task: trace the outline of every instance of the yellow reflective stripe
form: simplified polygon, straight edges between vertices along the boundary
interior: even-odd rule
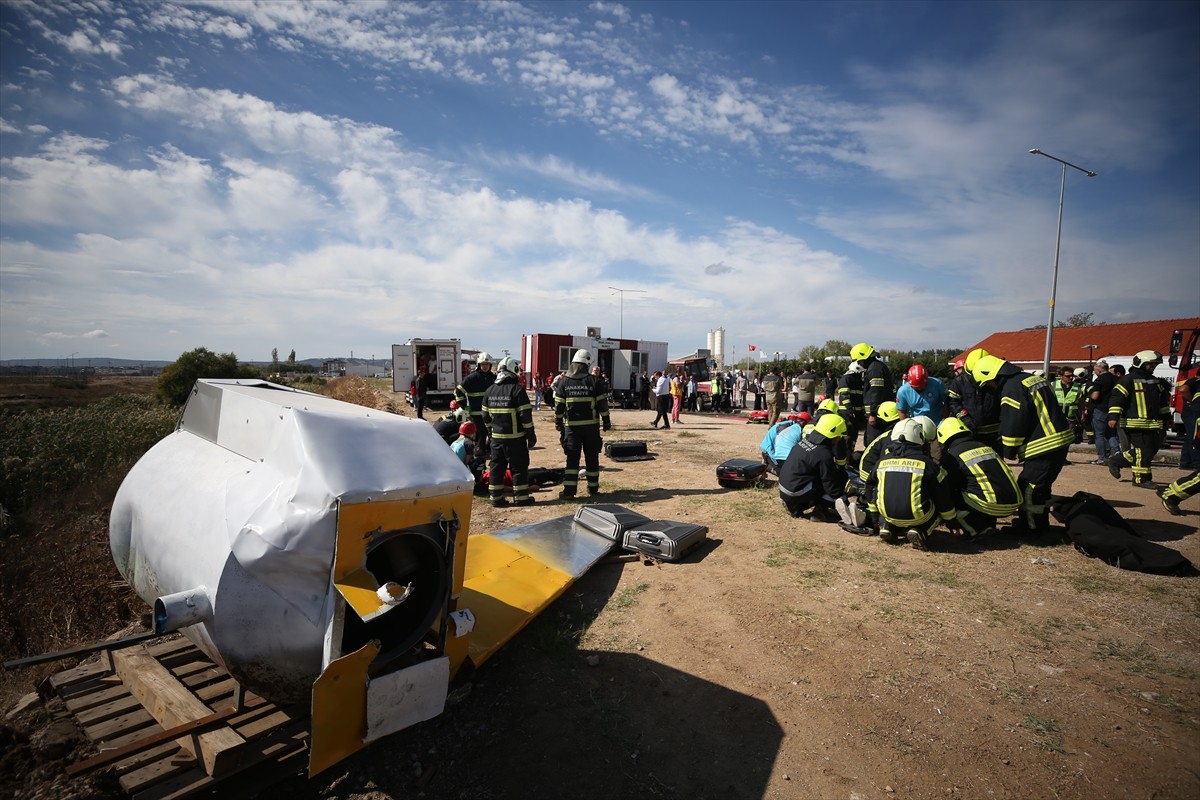
[[[1022,454],[1026,458],[1033,457],[1068,445],[1074,441],[1074,433],[1068,429],[1026,444]]]
[[[1001,397],[1001,405],[1006,405],[1017,409],[1021,409],[1021,405],[1019,401],[1013,398],[1007,397]]]

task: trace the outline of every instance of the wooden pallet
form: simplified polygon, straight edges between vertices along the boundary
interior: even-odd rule
[[[125,792],[138,800],[182,798],[220,786],[222,796],[249,796],[285,776],[298,773],[306,767],[310,720],[308,707],[280,707],[242,689],[230,675],[182,636],[102,654],[100,660],[55,674],[47,683],[99,751],[95,756],[70,768],[70,773],[105,768],[113,770]]]

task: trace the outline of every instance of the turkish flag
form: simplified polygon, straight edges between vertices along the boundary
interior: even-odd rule
[[[749,351],[752,352],[756,350],[756,345],[752,344],[751,343],[748,347]]]

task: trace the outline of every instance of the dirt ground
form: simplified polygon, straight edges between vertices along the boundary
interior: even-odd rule
[[[793,520],[782,510],[773,481],[758,489],[728,490],[716,485],[715,464],[732,457],[755,458],[765,427],[738,418],[688,414],[667,432],[650,428],[651,412],[615,411],[608,441],[644,439],[656,459],[618,464],[602,457],[602,502],[618,503],[651,517],[707,524],[711,543],[681,564],[648,565],[638,561],[598,565],[476,673],[441,716],[377,743],[313,780],[293,779],[267,792],[266,797],[386,800],[393,798],[797,798],[1197,798],[1200,788],[1200,581],[1119,571],[1061,544],[1035,544],[1004,536],[974,546],[940,533],[930,554],[848,534],[833,525]],[[1170,517],[1152,494],[1115,480],[1080,451],[1054,487],[1058,496],[1084,489],[1104,495],[1144,536],[1178,549],[1200,565],[1200,507],[1190,500],[1184,517]],[[572,513],[579,503],[558,500],[558,486],[537,491],[535,507],[496,510],[477,497],[470,530],[489,531]],[[562,466],[550,413],[535,414],[541,443],[533,452],[533,466]],[[1154,470],[1160,483],[1178,478],[1182,471],[1166,466]]]

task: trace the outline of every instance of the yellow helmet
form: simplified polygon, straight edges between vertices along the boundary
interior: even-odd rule
[[[876,416],[885,422],[890,423],[895,422],[900,419],[897,407],[895,401],[886,401],[879,404],[877,411]]]
[[[964,367],[968,373],[973,373],[974,368],[980,359],[990,355],[987,351],[982,348],[975,348],[968,353],[964,362]]]
[[[998,357],[990,355],[986,355],[978,359],[972,371],[972,375],[977,384],[983,384],[993,380],[996,378],[1000,369],[1006,362],[1002,359]]]
[[[826,414],[816,421],[815,426],[815,430],[827,438],[832,439],[838,438],[844,436],[847,431],[847,426],[845,420],[838,414]]]
[[[937,439],[940,443],[945,444],[953,438],[962,434],[970,434],[970,429],[957,417],[950,417],[943,420],[937,427]]]
[[[850,358],[854,361],[859,361],[867,359],[875,352],[874,348],[865,342],[861,342],[852,347],[850,353]]]
[[[817,407],[817,411],[823,410],[837,414],[839,410],[836,403],[833,399],[827,398],[819,403]]]

